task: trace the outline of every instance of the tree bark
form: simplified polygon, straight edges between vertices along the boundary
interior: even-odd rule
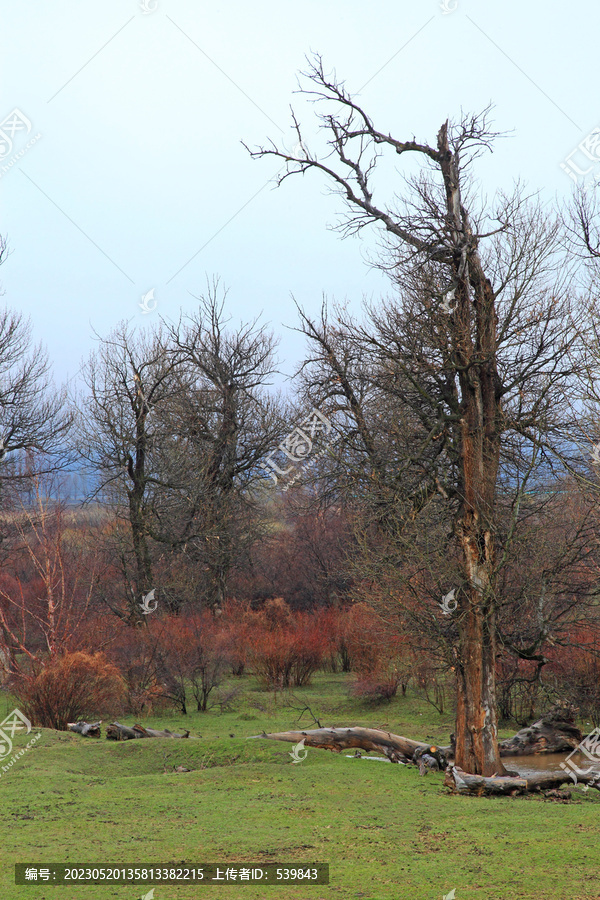
[[[502,774],[506,771],[500,759],[497,732],[495,677],[496,640],[494,611],[476,588],[468,592],[461,610],[462,620],[459,626],[459,644],[456,670],[457,694],[456,717],[456,762],[466,771],[484,775]]]

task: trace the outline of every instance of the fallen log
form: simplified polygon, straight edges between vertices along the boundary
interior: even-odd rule
[[[80,723],[67,723],[68,730],[78,733],[82,735],[97,738],[101,738],[101,728],[100,730],[101,720],[94,723],[78,722]]]
[[[185,739],[189,737],[190,732],[186,731],[182,734],[173,733],[166,729],[162,731],[144,727],[138,724],[134,724],[132,728],[123,725],[117,722],[112,722],[107,728],[106,737],[110,740],[126,740],[146,738],[162,738]]]
[[[345,750],[357,748],[365,750],[382,752],[393,762],[411,762],[416,749],[429,750],[430,744],[413,740],[385,731],[360,727],[350,727],[346,728],[324,728],[301,731],[291,731],[275,733],[264,733],[252,736],[252,739],[270,739],[298,743],[304,740],[304,746],[330,750],[339,753]],[[441,748],[448,754],[447,748]]]
[[[117,722],[114,722],[107,726],[106,735],[107,740],[127,740],[141,738],[145,735],[132,728],[123,725]]]
[[[456,766],[449,766],[446,770],[444,781],[444,786],[451,788],[452,792],[464,795],[480,796],[503,795],[513,796],[517,794],[532,793],[540,793],[546,790],[553,790],[559,788],[564,783],[569,781],[568,774],[560,775],[553,773],[543,773],[530,777],[496,776],[487,777],[468,773]],[[578,783],[600,790],[600,781],[597,774],[593,774],[578,777]]]
[[[167,729],[163,730],[157,730],[149,728],[142,729],[142,726],[134,725],[134,729],[141,729],[146,733],[142,736],[153,737],[164,737],[176,739],[188,739],[190,734],[189,729],[182,734],[174,733]]]
[[[538,721],[522,729],[511,738],[499,743],[501,757],[536,754],[541,753],[556,753],[575,749],[581,741],[583,736],[581,731],[575,724],[577,709],[566,702],[561,702],[555,706]]]

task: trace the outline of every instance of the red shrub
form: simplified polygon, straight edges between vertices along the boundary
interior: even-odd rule
[[[125,687],[118,670],[100,653],[91,654],[80,652],[59,655],[46,666],[16,676],[11,686],[25,715],[37,726],[66,730],[68,723],[106,713],[115,714],[122,704]]]
[[[329,636],[323,628],[318,614],[298,614],[294,624],[292,641],[293,653],[293,659],[291,673],[291,680],[293,685],[299,687],[309,684],[311,678],[315,671],[319,669],[330,646]]]
[[[401,636],[387,625],[372,609],[365,604],[360,603],[352,606],[341,616],[337,628],[338,648],[348,656],[348,669],[363,674],[377,672],[404,656],[405,650]]]
[[[249,654],[254,673],[265,686],[279,688],[294,686],[298,687],[308,684],[312,675],[321,665],[330,644],[329,637],[321,626],[318,614],[301,613],[293,615],[283,600],[279,599],[272,601],[268,601],[257,622],[249,628]]]
[[[118,668],[124,680],[126,688],[126,709],[136,715],[148,714],[157,706],[165,705],[164,689],[157,668],[157,640],[146,628],[133,627],[120,621],[117,634],[106,653]]]
[[[272,631],[265,628],[254,627],[251,633],[251,646],[249,650],[249,656],[254,674],[266,688],[281,688],[290,686],[291,675],[294,659],[293,636],[291,632],[287,630]]]
[[[400,680],[400,676],[398,672],[388,674],[384,673],[369,675],[359,675],[352,687],[352,695],[371,702],[390,701],[396,695]]]

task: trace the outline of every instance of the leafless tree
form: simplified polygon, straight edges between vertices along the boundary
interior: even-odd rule
[[[327,136],[327,149],[320,155],[307,149],[297,117],[293,122],[302,152],[295,157],[273,145],[252,152],[257,157],[273,155],[287,161],[279,183],[296,174],[320,173],[342,194],[348,212],[339,227],[346,236],[374,223],[380,226],[384,247],[380,262],[390,274],[400,296],[367,310],[367,323],[356,323],[342,313],[333,321],[302,318],[302,326],[314,351],[304,371],[307,388],[344,417],[348,426],[339,440],[350,461],[361,457],[362,481],[371,483],[371,499],[384,535],[430,518],[437,526],[445,556],[456,559],[456,611],[452,614],[453,651],[457,685],[457,764],[467,771],[488,775],[504,771],[498,752],[495,685],[497,642],[497,575],[517,524],[520,499],[560,465],[575,465],[575,450],[568,445],[580,344],[586,330],[582,308],[577,304],[561,244],[561,223],[524,194],[519,185],[510,196],[498,194],[492,208],[476,198],[469,178],[471,166],[496,138],[488,123],[488,112],[441,124],[435,143],[401,140],[379,129],[338,80],[326,75],[320,58],[314,58],[307,74],[312,86],[301,91],[328,110],[318,116]],[[404,194],[386,203],[376,200],[375,167],[385,151],[403,160],[410,153],[423,163],[420,174],[406,177]],[[501,537],[501,507],[512,513],[512,523]],[[337,453],[338,464],[344,468],[343,453]]]
[[[224,600],[229,572],[244,547],[259,537],[258,507],[254,500],[255,486],[265,482],[258,464],[280,438],[283,426],[278,403],[266,394],[266,385],[273,366],[273,338],[254,323],[230,330],[216,283],[206,299],[201,298],[198,313],[174,325],[163,324],[151,333],[136,337],[125,323],[103,340],[83,371],[90,394],[81,400],[80,449],[98,478],[95,494],[104,496],[119,513],[114,535],[120,538],[119,554],[126,595],[119,612],[132,622],[143,621],[140,603],[142,596],[157,585],[157,573],[162,577],[162,598],[170,612],[177,612],[186,597],[177,596],[177,572],[187,572],[198,593],[195,599],[217,609]],[[117,613],[120,609],[105,596]]]
[[[72,417],[66,406],[66,394],[64,390],[57,390],[52,383],[48,358],[41,345],[33,345],[30,324],[19,314],[6,309],[0,312],[0,480],[5,496],[9,485],[17,486],[29,483],[34,475],[53,471],[68,464],[68,453],[65,439],[72,423]]]
[[[171,402],[182,386],[175,376],[178,360],[168,353],[159,329],[136,337],[127,323],[121,323],[105,338],[100,340],[98,351],[91,354],[83,370],[83,377],[90,393],[79,400],[79,450],[97,480],[92,497],[102,496],[117,512],[116,537],[123,536],[117,551],[120,558],[124,587],[124,599],[119,607],[110,596],[104,597],[114,611],[133,622],[141,620],[140,600],[154,585],[152,558],[149,542],[151,523],[150,492],[163,482],[157,468],[157,456],[164,433],[159,412]]]
[[[173,351],[180,363],[186,387],[170,410],[171,432],[177,439],[163,445],[163,463],[171,481],[181,487],[163,499],[171,506],[159,510],[157,517],[168,526],[157,537],[186,552],[190,558],[203,565],[208,576],[205,602],[217,611],[224,602],[231,567],[260,534],[260,511],[256,492],[266,479],[259,465],[281,439],[285,426],[285,410],[281,401],[266,391],[275,366],[273,335],[255,321],[232,329],[225,313],[225,296],[219,297],[219,287],[216,281],[199,301],[198,312],[170,328]]]
[[[584,260],[600,261],[600,186],[597,182],[592,186],[581,184],[577,185],[570,200],[563,211],[563,220],[566,231],[566,243],[570,251]]]
[[[53,660],[57,654],[73,647],[76,636],[89,610],[94,580],[94,558],[90,565],[69,539],[69,521],[53,475],[35,476],[32,482],[34,501],[9,512],[10,527],[3,528],[8,534],[8,564],[3,566],[5,579],[0,590],[0,659],[11,674],[25,671],[30,664],[46,660]],[[27,577],[28,570],[34,573],[33,584]]]
[[[55,388],[51,379],[48,357],[41,344],[33,345],[31,326],[20,314],[6,309],[0,311],[0,486],[6,494],[7,484],[19,485],[35,476],[53,471],[69,462],[65,439],[72,423],[72,417],[66,406],[66,392]],[[6,239],[0,235],[0,265],[6,262],[9,254]]]

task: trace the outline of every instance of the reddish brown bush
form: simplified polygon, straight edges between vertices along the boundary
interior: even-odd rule
[[[313,673],[319,668],[330,645],[329,637],[320,625],[318,614],[300,614],[292,615],[283,600],[272,601],[260,621],[249,628],[249,655],[254,673],[266,688],[284,688],[292,686],[300,687],[308,684]]]
[[[228,663],[227,648],[217,621],[210,612],[188,617],[168,616],[154,619],[143,629],[125,627],[117,640],[111,645],[110,652],[122,674],[127,685],[127,700],[129,709],[136,714],[147,713],[166,704],[175,705],[185,716],[190,686],[199,711],[207,710],[209,694],[221,683]]]
[[[167,704],[157,667],[157,642],[155,636],[146,628],[135,628],[120,622],[116,636],[107,651],[107,655],[117,667],[123,678],[126,686],[126,709],[135,715],[148,714],[154,710],[159,709]]]
[[[329,636],[325,630],[321,618],[318,614],[298,614],[294,625],[292,642],[293,650],[293,660],[291,672],[291,682],[293,686],[299,687],[309,684],[313,673],[319,669],[330,647],[330,641]]]
[[[226,639],[222,630],[218,625],[211,613],[206,612],[198,616],[193,617],[189,624],[192,632],[192,645],[193,649],[189,674],[198,711],[206,711],[209,707],[209,697],[213,690],[222,683],[229,660]]]
[[[383,672],[370,675],[363,674],[358,676],[352,687],[352,694],[361,699],[375,703],[385,701],[390,701],[396,695],[400,681],[400,676],[398,672],[386,673]]]
[[[220,621],[221,629],[220,633],[222,646],[229,662],[232,674],[237,677],[241,677],[244,673],[248,660],[248,648],[250,640],[250,630],[253,622],[259,619],[258,614],[252,612],[248,603],[244,603],[230,600],[224,604],[222,617]]]
[[[291,632],[287,630],[272,631],[265,628],[254,627],[251,633],[251,645],[249,649],[249,656],[254,674],[266,689],[287,687],[290,685],[292,668],[294,660],[293,639]]]
[[[400,633],[391,627],[366,604],[357,603],[342,613],[336,625],[336,639],[339,652],[348,656],[348,669],[361,674],[380,673],[392,664],[399,671],[403,670],[400,661],[406,658],[406,648]]]
[[[100,653],[90,654],[82,652],[62,654],[43,667],[36,664],[35,670],[17,676],[11,686],[25,715],[37,726],[66,730],[67,723],[108,713],[116,714],[121,707],[125,691],[125,686],[118,670]]]
[[[343,670],[364,673],[374,672],[379,667],[380,661],[385,652],[385,648],[382,644],[382,623],[372,610],[364,604],[360,603],[352,606],[345,611],[344,615],[340,617],[337,635],[338,647],[341,658],[346,661],[342,666]]]

